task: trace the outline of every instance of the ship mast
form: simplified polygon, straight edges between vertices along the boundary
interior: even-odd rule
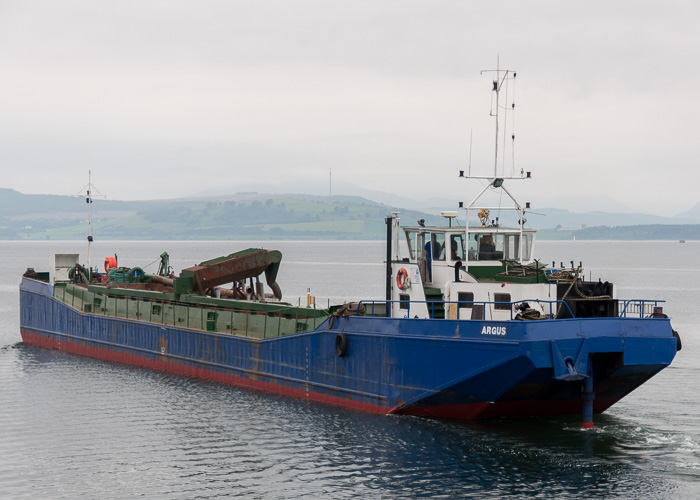
[[[487,184],[483,189],[465,208],[460,201],[460,208],[466,209],[466,224],[465,228],[467,247],[468,245],[470,232],[469,228],[470,214],[473,210],[483,209],[494,210],[515,210],[518,214],[518,224],[520,233],[519,244],[519,260],[523,262],[523,228],[525,221],[525,211],[530,208],[528,202],[525,207],[521,206],[512,194],[504,186],[504,180],[531,178],[530,172],[521,171],[519,176],[512,175],[506,178],[503,171],[500,177],[498,172],[499,120],[501,111],[500,102],[500,92],[506,88],[509,80],[514,80],[518,74],[514,71],[500,68],[500,61],[497,57],[496,70],[482,70],[480,74],[489,73],[495,73],[492,90],[495,94],[495,109],[491,108],[490,115],[495,118],[495,135],[494,168],[492,176],[471,176],[471,145],[470,149],[470,157],[469,172],[466,178],[486,180]],[[477,201],[491,188],[500,189],[511,199],[513,206],[509,207],[498,206],[492,207],[476,206]],[[468,273],[469,260],[467,257],[465,267]],[[460,171],[460,177],[465,177],[464,171]],[[504,113],[508,111],[507,107],[503,109]],[[514,110],[515,104],[513,103],[511,109]],[[513,133],[512,140],[516,139]]]
[[[503,90],[504,85],[510,80],[514,81],[517,76],[517,72],[510,70],[500,70],[500,57],[497,57],[497,64],[495,70],[482,70],[480,74],[489,73],[495,73],[495,77],[493,81],[493,87],[492,89],[495,94],[495,107],[491,109],[490,116],[495,117],[495,138],[494,161],[494,178],[498,177],[498,155],[499,141],[500,125],[499,120],[501,112],[500,101],[500,94]],[[515,105],[513,102],[510,109],[514,111]],[[503,107],[504,112],[507,112],[507,108]],[[515,137],[513,133],[512,138],[514,142]]]
[[[498,155],[499,118],[500,113],[499,102],[499,97],[503,81],[507,78],[508,72],[506,69],[503,79],[500,82],[500,56],[497,56],[496,74],[496,78],[493,82],[493,91],[495,91],[496,98],[495,109],[495,116],[492,109],[490,115],[495,117],[495,139],[494,162],[494,177],[497,177]]]

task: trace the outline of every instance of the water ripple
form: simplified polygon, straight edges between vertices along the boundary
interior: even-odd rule
[[[504,419],[465,423],[431,421],[420,418],[370,415],[285,397],[29,347],[19,343],[16,309],[16,281],[29,257],[17,255],[15,265],[0,270],[0,304],[12,311],[0,316],[0,495],[4,498],[85,498],[118,499],[140,497],[161,499],[220,498],[462,498],[688,498],[700,496],[700,414],[696,400],[697,365],[694,354],[700,347],[700,337],[690,334],[698,328],[691,295],[683,291],[697,287],[690,279],[673,288],[680,302],[674,323],[683,336],[684,348],[673,365],[596,420],[596,430],[581,432],[578,418]],[[382,243],[333,244],[333,248],[353,262],[352,273],[381,273],[381,266],[357,265],[368,260],[362,252],[381,252]],[[177,248],[187,250],[187,264],[210,257],[211,247],[204,256],[196,244],[184,244]],[[283,242],[298,263],[309,249],[306,243]],[[327,287],[329,297],[339,290],[324,274],[314,289]],[[27,254],[53,251],[53,246],[24,247]],[[160,253],[161,244],[149,244],[142,258]],[[230,253],[226,242],[211,244],[222,255]],[[311,260],[323,260],[324,251],[314,248]],[[634,289],[649,286],[648,278],[630,285]],[[306,281],[293,285],[305,294]],[[366,292],[360,285],[350,295],[361,295]],[[302,276],[302,269],[291,269],[295,276]],[[636,270],[627,275],[637,280]]]

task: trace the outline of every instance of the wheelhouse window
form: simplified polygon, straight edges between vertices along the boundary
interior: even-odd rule
[[[468,242],[468,252],[469,260],[476,261],[478,252],[477,251],[478,246],[477,239],[477,234],[470,232]]]
[[[495,232],[470,232],[467,241],[464,233],[449,233],[414,230],[405,230],[405,232],[410,258],[416,260],[430,256],[430,260],[441,261],[448,260],[455,261],[468,259],[470,261],[495,261],[504,259],[530,261],[533,242],[533,236],[532,232],[522,234],[522,246],[521,242],[521,235],[517,233],[506,234]]]
[[[406,231],[407,240],[412,259],[418,259],[425,258],[431,260],[445,260],[445,233],[432,233],[427,231],[423,232],[417,231]]]
[[[470,233],[469,238],[469,260],[490,261],[499,260],[504,258],[504,251],[506,246],[505,235],[501,233],[492,233]]]
[[[505,259],[520,260],[520,250],[521,248],[520,243],[521,239],[519,234],[506,235],[505,252]],[[532,243],[532,234],[524,233],[522,241],[523,241],[522,248],[523,252],[522,261],[529,261],[530,259]]]
[[[401,309],[407,310],[409,307],[410,295],[408,294],[400,294],[399,297],[400,300],[399,307]]]
[[[451,260],[454,261],[465,260],[465,234],[452,234],[449,239],[450,241],[450,248]]]
[[[418,232],[416,240],[416,258],[419,259],[427,258],[426,251],[426,247],[430,239],[430,232]]]
[[[417,237],[418,231],[405,231],[406,239],[408,247],[410,259],[416,259]]]
[[[445,238],[445,233],[433,233],[432,238],[432,250],[431,254],[433,260],[444,261],[446,257]]]
[[[533,234],[524,233],[523,236],[524,240],[523,241],[523,253],[522,260],[527,261],[531,260],[531,252],[533,241]]]

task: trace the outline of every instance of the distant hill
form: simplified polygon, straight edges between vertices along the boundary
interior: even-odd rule
[[[124,201],[96,199],[93,204],[93,236],[100,239],[168,240],[305,239],[383,239],[386,233],[384,218],[392,212],[399,212],[403,224],[414,225],[418,219],[425,219],[427,225],[441,225],[445,222],[439,215],[439,210],[429,211],[411,210],[370,200],[359,196],[335,195],[331,197],[305,194],[276,194],[245,192],[237,194],[167,200],[139,201]],[[638,239],[700,239],[698,219],[692,218],[693,209],[682,217],[663,217],[641,214],[593,212],[576,213],[556,208],[546,208],[527,214],[528,226],[541,230],[540,239]],[[84,239],[87,233],[87,207],[84,197],[49,195],[26,195],[10,189],[0,189],[0,239]]]
[[[10,216],[45,215],[60,213],[78,213],[87,214],[85,196],[40,195],[36,194],[23,194],[14,190],[0,188],[0,213],[4,217]],[[109,200],[99,200],[100,209],[109,210],[132,210],[148,202],[132,202]]]
[[[689,224],[687,225],[645,225],[623,226],[595,226],[577,230],[565,229],[549,229],[539,230],[537,238],[543,240],[634,240],[700,240],[700,224]]]
[[[576,239],[585,240],[696,240],[700,240],[700,224],[682,225],[665,225],[655,224],[653,225],[619,226],[610,227],[606,226],[591,227],[574,232]]]
[[[690,209],[684,212],[678,214],[674,217],[680,218],[684,218],[693,219],[700,222],[700,202],[694,206]]]
[[[263,239],[378,239],[386,237],[385,216],[398,209],[358,197],[343,196],[325,197],[309,195],[274,195],[254,193],[242,193],[238,195],[204,198],[131,202],[95,200],[93,204],[93,236],[101,239],[180,240]],[[87,233],[87,210],[84,198],[47,195],[24,195],[12,190],[0,190],[0,205],[3,209],[0,219],[0,239],[83,239]],[[441,224],[441,217],[416,211],[402,211],[402,218],[410,223],[423,218],[429,224]]]
[[[545,229],[561,227],[575,229],[592,226],[613,226],[613,227],[657,224],[662,225],[699,224],[700,220],[687,216],[662,217],[648,214],[630,213],[612,213],[596,211],[581,213],[576,213],[556,208],[542,208],[527,216],[530,226],[539,229]],[[535,213],[543,214],[541,217]]]

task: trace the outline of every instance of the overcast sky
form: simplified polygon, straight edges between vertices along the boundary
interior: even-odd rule
[[[271,192],[305,191],[328,195],[331,168],[333,194],[353,194],[353,185],[421,198],[444,196],[449,209],[455,200],[468,200],[477,187],[457,180],[457,171],[468,166],[472,132],[472,172],[493,172],[494,122],[489,116],[492,77],[479,72],[497,66],[516,70],[515,167],[532,171],[534,179],[512,188],[535,207],[558,205],[580,211],[617,208],[670,215],[689,209],[699,201],[700,37],[697,25],[700,9],[696,2],[588,2],[346,1],[66,1],[0,0],[0,186],[26,193],[75,194],[86,182],[89,169],[99,190],[111,199],[167,198],[238,191],[266,184]]]

